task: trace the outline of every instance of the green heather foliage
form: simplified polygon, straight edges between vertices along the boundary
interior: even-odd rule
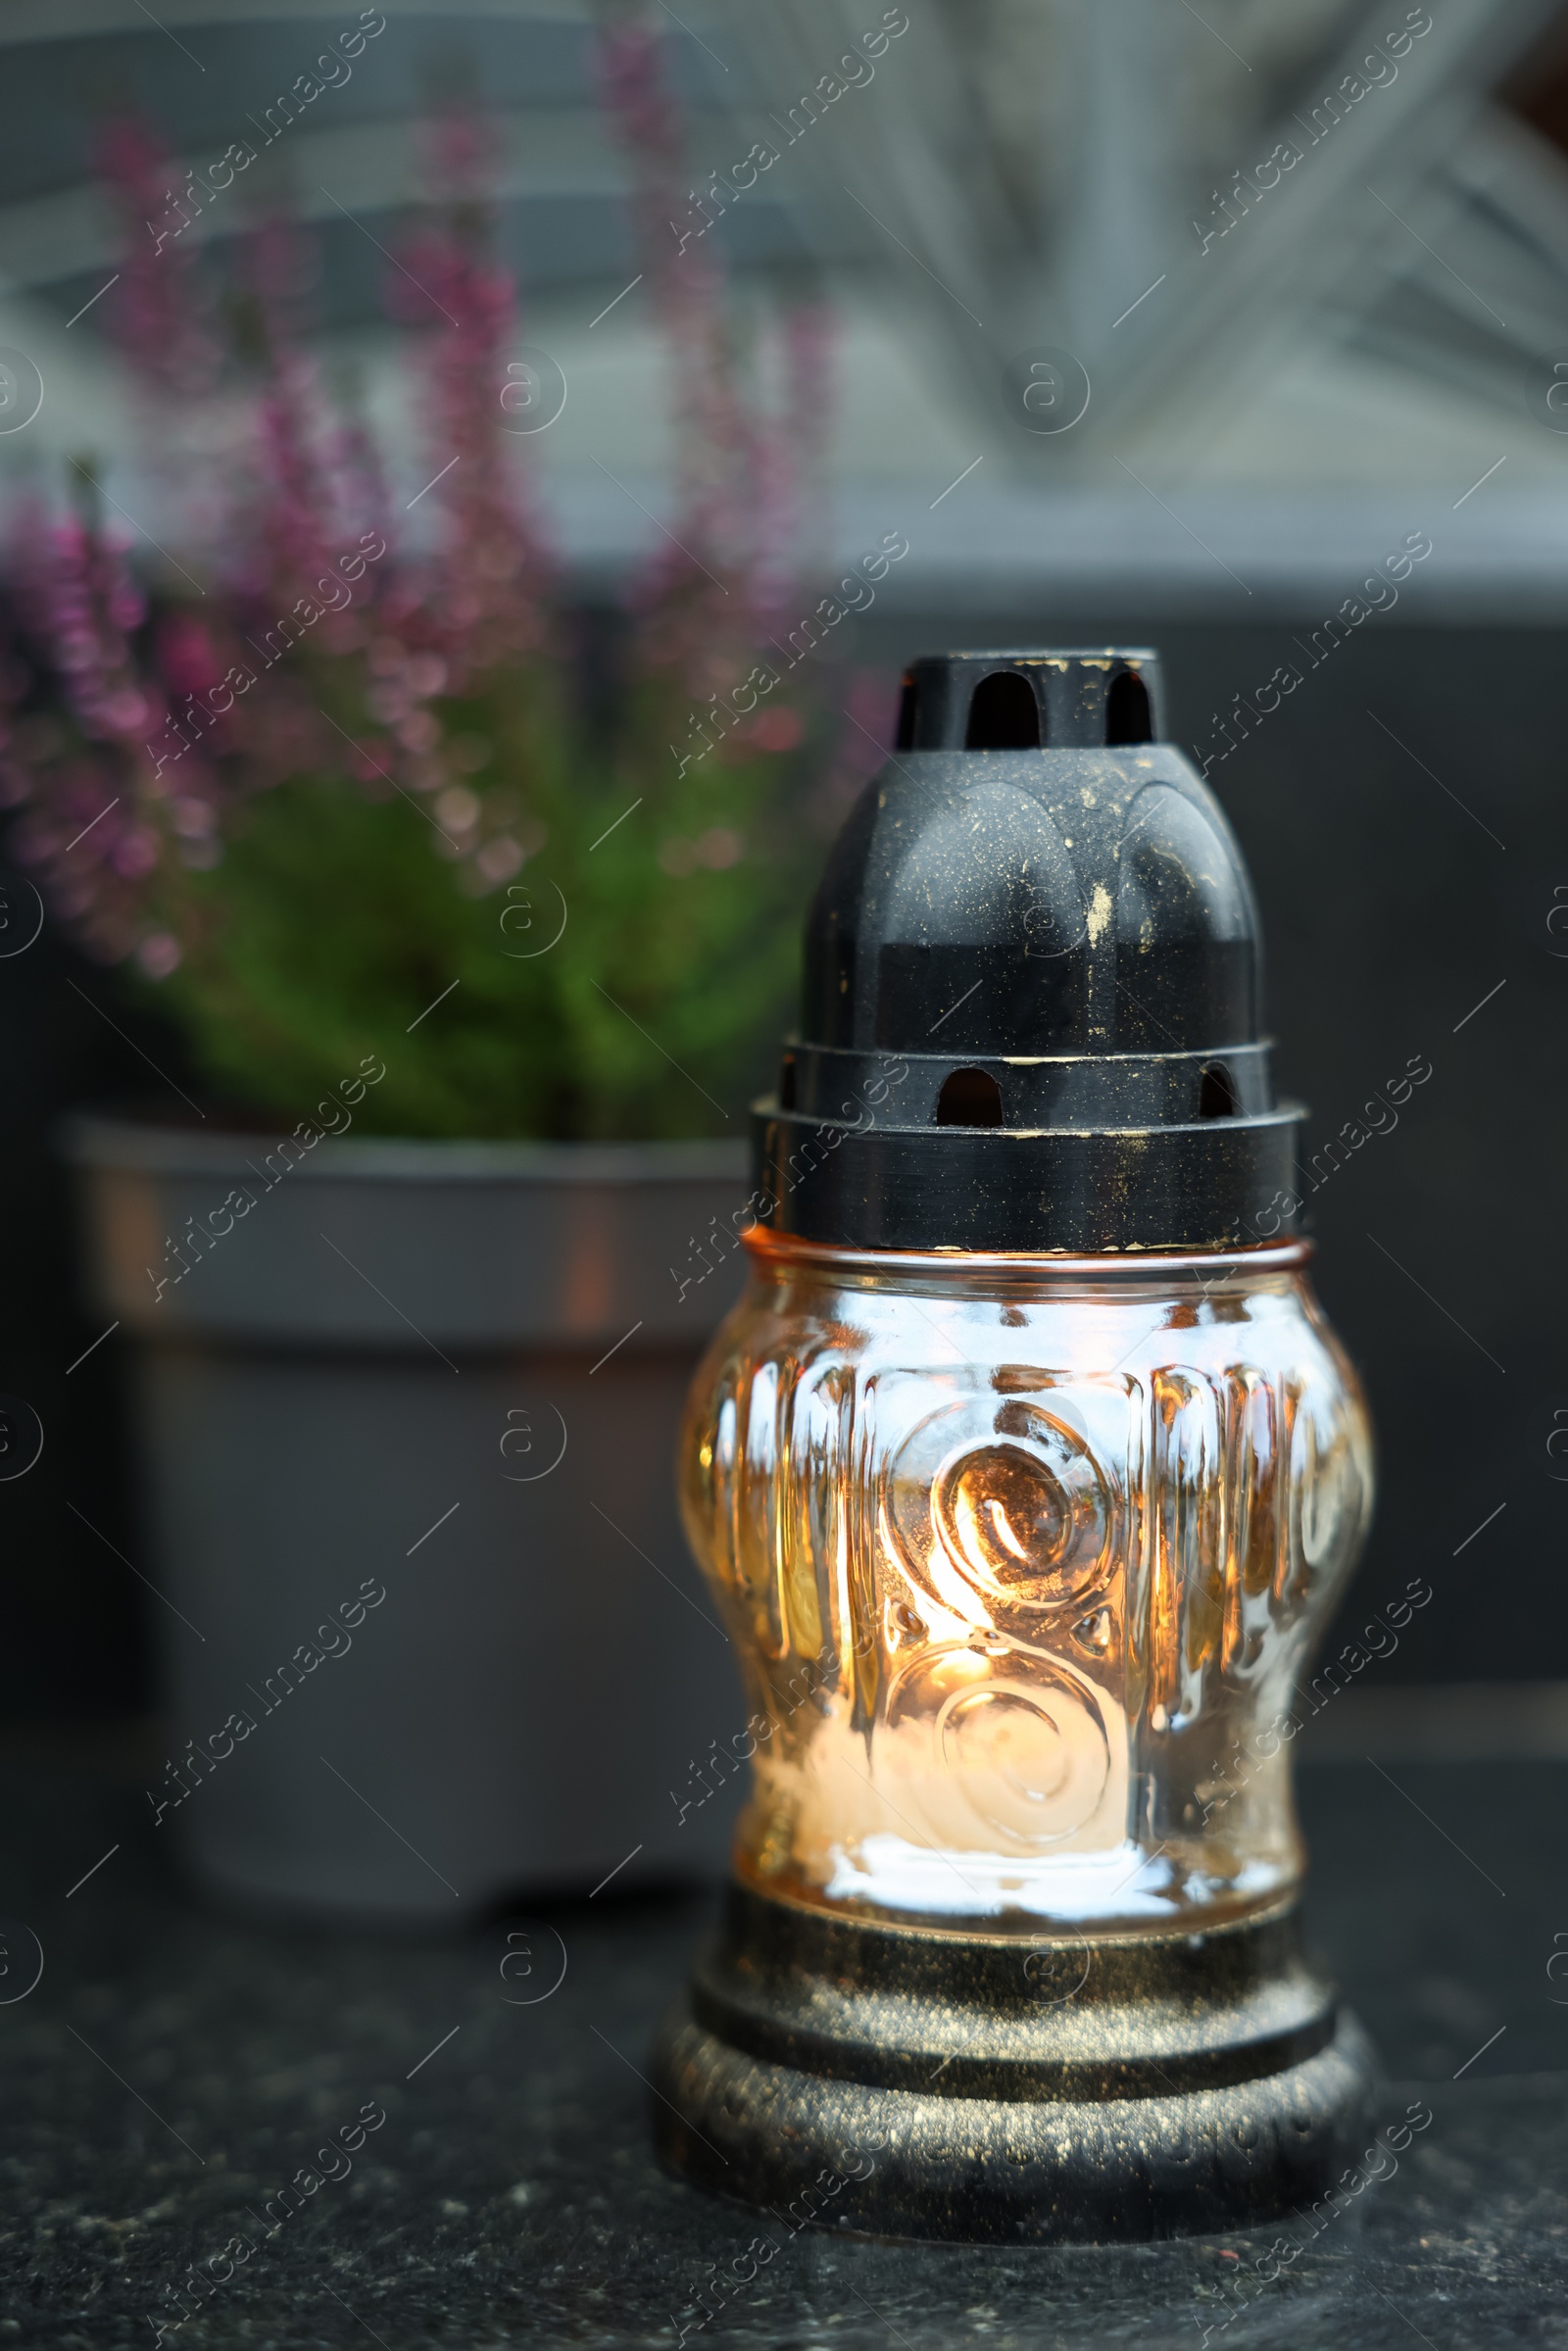
[[[220,866],[182,879],[184,936],[202,941],[162,984],[213,1079],[231,1095],[297,1116],[368,1050],[384,1058],[388,1075],[357,1111],[358,1126],[420,1135],[676,1136],[715,1132],[766,1076],[773,1041],[789,1014],[804,890],[801,829],[791,841],[772,758],[693,766],[677,782],[663,734],[632,749],[651,695],[630,695],[619,711],[626,748],[594,745],[563,710],[559,681],[540,663],[498,679],[490,693],[437,704],[444,725],[490,756],[465,783],[493,826],[522,796],[509,778],[527,773],[527,816],[545,843],[513,881],[474,897],[459,889],[433,821],[384,785],[374,796],[335,774],[300,774],[249,801]],[[724,857],[743,840],[746,854],[719,870],[697,859],[700,846]],[[693,869],[670,874],[656,859],[656,840]],[[531,758],[515,748],[528,727],[538,737]]]

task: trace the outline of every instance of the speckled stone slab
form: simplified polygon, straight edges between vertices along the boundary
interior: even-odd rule
[[[1561,1863],[1568,1764],[1332,1764],[1301,1771],[1303,1815],[1315,1856],[1309,1928],[1383,2055],[1379,2124],[1395,2127],[1413,2105],[1432,2115],[1384,2179],[1350,2178],[1338,2209],[1259,2235],[1116,2248],[1007,2250],[862,2242],[699,2194],[658,2169],[648,2125],[647,2045],[714,1911],[711,1892],[593,1901],[521,1913],[451,1942],[308,1931],[213,1915],[171,1879],[125,1766],[70,1759],[11,1753],[1,1773],[0,1912],[7,1920],[0,1994],[0,2346],[142,2347],[313,2347],[668,2346],[700,2340],[793,2351],[898,2351],[898,2345],[1288,2347],[1568,2345],[1568,1889]]]

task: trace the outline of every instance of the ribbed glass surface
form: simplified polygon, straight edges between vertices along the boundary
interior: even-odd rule
[[[755,1238],[751,1287],[715,1340],[692,1393],[682,1451],[687,1529],[720,1600],[752,1692],[753,1796],[740,1830],[738,1868],[759,1888],[863,1914],[974,1926],[1134,1930],[1233,1917],[1279,1900],[1302,1867],[1289,1788],[1289,1748],[1275,1723],[1351,1568],[1371,1506],[1371,1441],[1355,1379],[1312,1297],[1300,1247],[1253,1250],[1237,1259],[994,1259],[858,1253]]]

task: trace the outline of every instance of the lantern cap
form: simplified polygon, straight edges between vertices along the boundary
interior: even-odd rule
[[[1180,750],[1155,738],[1161,708],[1157,657],[1143,649],[951,653],[915,661],[906,675],[896,751],[859,797],[831,854],[807,925],[801,1031],[785,1045],[777,1095],[753,1112],[759,1183],[776,1229],[815,1241],[864,1248],[1020,1251],[1235,1249],[1295,1231],[1294,1173],[1299,1107],[1277,1103],[1261,1012],[1261,939],[1243,855],[1219,804]]]

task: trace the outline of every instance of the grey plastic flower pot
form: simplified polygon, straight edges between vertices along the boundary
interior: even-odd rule
[[[711,1870],[722,1861],[734,1809],[733,1775],[699,1768],[712,1741],[731,1754],[746,1718],[730,1649],[680,1536],[671,1468],[679,1414],[695,1360],[740,1285],[739,1249],[693,1251],[745,1199],[743,1151],[728,1145],[593,1147],[331,1140],[293,1165],[270,1140],[91,1118],[75,1121],[67,1144],[84,1189],[94,1302],[132,1340],[149,1549],[134,1563],[152,1584],[171,1734],[169,1764],[147,1792],[148,1816],[212,1890],[295,1911],[457,1921],[509,1899]]]

